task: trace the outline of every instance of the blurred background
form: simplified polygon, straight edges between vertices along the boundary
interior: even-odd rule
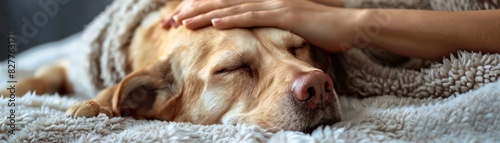
[[[0,61],[7,59],[7,40],[8,32],[12,31],[16,33],[16,39],[18,43],[18,53],[34,46],[48,42],[59,40],[77,32],[82,31],[85,26],[90,22],[110,4],[113,0],[0,0],[0,32],[1,36],[0,43]]]

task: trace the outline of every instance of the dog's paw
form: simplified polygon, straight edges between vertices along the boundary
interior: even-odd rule
[[[112,117],[113,116],[112,112],[111,107],[101,105],[101,104],[92,100],[87,100],[89,101],[82,101],[75,103],[70,107],[68,108],[66,112],[66,116],[75,118],[78,117],[94,117],[102,113],[106,114],[108,117]]]
[[[11,94],[10,93],[8,90],[0,90],[0,97],[8,98]]]

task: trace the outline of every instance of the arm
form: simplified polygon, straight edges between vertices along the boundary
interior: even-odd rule
[[[359,18],[355,24],[360,30],[356,31],[354,38],[364,38],[356,35],[366,34],[364,36],[369,38],[370,45],[384,49],[397,54],[428,59],[439,59],[459,50],[478,51],[496,53],[500,53],[500,10],[469,11],[465,12],[447,12],[431,11],[409,10],[401,10],[391,9],[387,10],[377,9],[371,9],[367,10],[358,10]],[[350,44],[355,45],[360,45],[359,40],[354,39]],[[380,31],[377,33],[376,24],[372,22],[378,23]],[[366,27],[370,27],[372,32],[366,31]]]
[[[331,7],[319,4],[315,1],[307,0],[297,0],[292,3],[286,0],[252,0],[253,2],[244,1],[224,0],[211,1],[207,0],[200,0],[188,8],[176,14],[172,19],[168,16],[166,20],[178,22],[190,29],[196,29],[212,24],[215,28],[222,29],[241,27],[270,26],[289,30],[301,36],[311,43],[331,52],[344,51],[353,47],[364,47],[371,46],[381,48],[394,53],[406,56],[428,59],[438,59],[460,50],[465,50],[489,52],[500,52],[500,24],[500,10],[471,11],[463,12],[449,12],[414,10],[384,9],[358,9]],[[170,28],[169,24],[164,24],[164,28]]]

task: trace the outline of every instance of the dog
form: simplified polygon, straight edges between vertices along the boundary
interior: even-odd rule
[[[71,117],[92,117],[102,113],[110,117],[129,116],[139,119],[154,119],[179,122],[188,122],[205,125],[214,124],[228,124],[232,125],[240,123],[259,126],[269,131],[290,130],[308,132],[322,125],[330,125],[343,120],[338,97],[334,90],[332,78],[328,74],[328,65],[332,59],[317,48],[313,48],[301,37],[288,31],[274,28],[258,28],[219,30],[209,27],[194,31],[179,27],[166,30],[158,26],[162,18],[172,12],[178,2],[170,2],[156,13],[148,16],[144,19],[135,31],[127,52],[128,56],[127,65],[133,70],[116,85],[107,87],[91,100],[77,102],[67,109],[66,114]],[[37,94],[51,93],[72,94],[77,87],[72,86],[66,76],[67,68],[61,64],[41,68],[33,77],[22,80],[18,83],[18,95],[34,90]]]

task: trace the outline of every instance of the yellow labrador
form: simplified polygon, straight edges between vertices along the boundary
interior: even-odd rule
[[[270,131],[286,130],[309,131],[321,125],[337,123],[341,120],[341,113],[338,99],[333,88],[332,79],[320,69],[329,59],[321,54],[313,54],[314,49],[309,46],[304,39],[288,31],[272,28],[217,30],[211,27],[193,31],[181,27],[168,30],[161,29],[158,25],[162,18],[174,9],[178,2],[171,2],[164,7],[155,15],[147,16],[136,30],[128,51],[128,63],[132,70],[120,83],[102,90],[94,99],[76,103],[65,112],[72,117],[91,117],[103,113],[111,117],[118,116],[130,116],[141,119],[157,119],[170,121],[189,122],[200,124],[229,124],[244,123],[252,125],[257,125]],[[75,87],[70,86],[65,75],[65,67],[57,66],[46,67],[33,77],[21,81],[19,87],[26,87],[17,91],[21,93],[36,89],[37,94],[59,92],[65,94],[71,93]]]

